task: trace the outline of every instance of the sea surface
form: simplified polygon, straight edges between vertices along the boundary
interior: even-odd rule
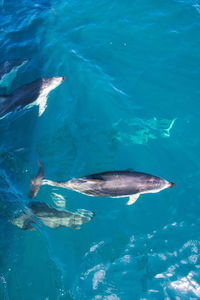
[[[12,59],[28,59],[27,63],[0,81],[0,94],[10,93],[15,89],[40,77],[65,76],[65,81],[49,94],[46,111],[39,118],[37,106],[25,110],[13,112],[0,120],[0,300],[146,300],[164,300],[200,299],[200,85],[200,0],[149,1],[145,0],[103,0],[99,1],[85,0],[51,0],[0,0],[0,63]],[[104,171],[131,169],[156,175],[176,183],[175,187],[153,194],[142,195],[133,206],[126,206],[127,199],[95,198],[57,187],[43,186],[34,200],[58,209],[64,209],[74,212],[81,208],[92,212],[96,215],[77,230],[67,227],[55,229],[36,223],[33,230],[22,230],[11,222],[12,218],[25,209],[31,201],[28,197],[30,178],[36,175],[38,169],[37,160],[43,163],[45,178],[60,181]]]

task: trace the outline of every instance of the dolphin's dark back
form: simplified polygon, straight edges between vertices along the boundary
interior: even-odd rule
[[[17,107],[18,106],[24,106],[29,104],[33,102],[39,97],[43,82],[43,80],[42,79],[38,79],[30,83],[26,84],[21,87],[20,87],[13,91],[13,93],[9,96],[12,98],[13,106]]]
[[[18,88],[11,93],[13,94],[5,95],[0,95],[0,117],[14,110],[19,107],[23,107],[33,102],[39,97],[41,88],[42,88],[42,79],[39,79],[31,83],[26,84]]]
[[[63,82],[64,78],[65,77],[50,77],[48,78],[40,78],[30,83],[24,85],[16,89],[9,95],[7,95],[7,100],[9,101],[5,101],[4,102],[5,98],[0,96],[0,100],[3,99],[3,101],[1,101],[0,110],[0,116],[2,116],[16,109],[20,109],[32,103],[39,105],[39,116],[41,116],[44,111],[46,107],[46,103],[48,94],[59,85]]]
[[[8,113],[12,111],[15,107],[13,107],[12,96],[13,95],[0,95],[0,117],[1,117]]]
[[[44,184],[68,189],[73,190],[80,193],[92,196],[101,197],[123,197],[130,196],[135,194],[148,193],[156,193],[166,188],[173,186],[174,184],[166,180],[156,176],[145,173],[132,171],[109,171],[107,172],[98,173],[79,178],[75,178],[64,182],[58,182],[50,180],[42,180],[44,174],[35,177],[32,182],[31,194],[30,195],[31,198],[35,197],[41,185],[45,185]]]
[[[110,171],[99,173],[94,174],[86,176],[85,178],[97,179],[102,180],[113,180],[113,178],[121,177],[121,178],[125,177],[124,178],[132,177],[136,174],[141,174],[145,175],[152,176],[147,174],[138,172],[126,170],[122,171]]]
[[[90,175],[82,178],[83,182],[85,179],[85,186],[87,190],[85,193],[98,196],[105,196],[118,197],[126,195],[130,195],[145,192],[149,190],[154,189],[157,185],[159,189],[159,187],[162,183],[164,179],[148,174],[139,172],[129,171],[111,171]]]
[[[68,211],[63,210],[59,210],[48,206],[47,204],[40,202],[31,202],[29,206],[29,207],[32,211],[35,216],[40,217],[55,217],[59,218],[66,217],[64,218],[69,217],[73,215],[73,213]]]

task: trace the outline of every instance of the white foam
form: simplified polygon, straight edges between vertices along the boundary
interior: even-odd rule
[[[99,284],[102,282],[103,282],[104,279],[106,274],[105,270],[102,269],[94,273],[93,279],[92,282],[92,286],[95,291],[97,289]]]
[[[171,287],[176,290],[178,290],[184,294],[188,294],[186,293],[191,292],[193,293],[198,297],[200,297],[200,286],[193,278],[194,273],[193,272],[189,272],[187,276],[175,281],[170,283]]]

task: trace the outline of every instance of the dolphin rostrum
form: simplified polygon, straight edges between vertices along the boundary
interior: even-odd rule
[[[29,107],[33,105],[38,105],[39,107],[39,116],[41,116],[44,111],[45,111],[47,99],[48,94],[59,85],[63,82],[64,78],[65,77],[53,77],[49,78],[41,78],[34,81],[30,83],[26,84],[21,87],[14,90],[12,94],[8,95],[4,95],[0,96],[0,117],[4,116],[12,111],[24,108],[25,107]]]
[[[91,196],[100,197],[110,197],[114,198],[125,197],[129,197],[129,201],[126,204],[129,205],[133,204],[138,198],[140,194],[151,193],[156,193],[164,189],[174,186],[175,184],[159,177],[144,173],[133,171],[127,170],[129,171],[112,171],[95,174],[79,178],[72,179],[65,182],[56,182],[51,180],[47,180],[43,179],[43,173],[41,170],[38,174],[31,182],[31,188],[30,197],[35,197],[39,191],[40,185],[47,185],[59,187],[68,189],[84,194]]]
[[[14,217],[10,222],[15,225],[24,230],[33,230],[36,228],[32,225],[35,223],[41,225],[37,222],[37,218],[41,222],[48,227],[55,229],[61,227],[69,227],[73,229],[80,229],[81,225],[89,221],[93,218],[94,214],[92,212],[82,209],[75,211],[77,212],[73,212],[66,210],[61,210],[50,207],[46,204],[41,202],[31,202],[28,206],[27,210]]]

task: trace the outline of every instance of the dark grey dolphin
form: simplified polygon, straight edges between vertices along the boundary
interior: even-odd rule
[[[28,210],[19,214],[18,216],[14,217],[10,222],[15,225],[24,230],[34,230],[35,228],[32,223],[37,223],[37,219],[45,225],[51,228],[55,229],[61,227],[69,227],[73,229],[80,229],[81,225],[91,220],[94,215],[92,212],[85,210],[77,210],[77,212],[73,212],[66,210],[60,210],[50,207],[46,204],[41,202],[31,202],[28,206]]]
[[[174,186],[175,184],[159,177],[144,173],[132,171],[111,171],[102,173],[90,175],[85,177],[72,179],[65,182],[57,182],[49,180],[44,180],[42,176],[37,176],[32,180],[31,191],[31,196],[34,197],[39,190],[38,184],[34,186],[34,181],[43,185],[49,185],[68,189],[73,190],[77,192],[91,196],[101,197],[110,197],[114,198],[125,197],[129,197],[129,201],[126,203],[129,205],[133,204],[138,198],[140,194],[151,193],[156,193],[164,189]]]
[[[45,111],[47,99],[48,94],[59,85],[63,82],[64,78],[65,77],[53,77],[49,78],[41,78],[34,81],[30,83],[26,84],[21,87],[16,89],[12,94],[8,95],[4,95],[0,96],[0,117],[4,116],[8,113],[15,110],[24,108],[25,107],[29,107],[33,105],[39,105],[39,116],[41,116],[44,111]]]
[[[27,62],[29,61],[26,59],[19,59],[17,60],[9,60],[2,63],[0,63],[0,80],[4,78],[3,77],[13,71],[17,68],[18,68],[22,66]]]

